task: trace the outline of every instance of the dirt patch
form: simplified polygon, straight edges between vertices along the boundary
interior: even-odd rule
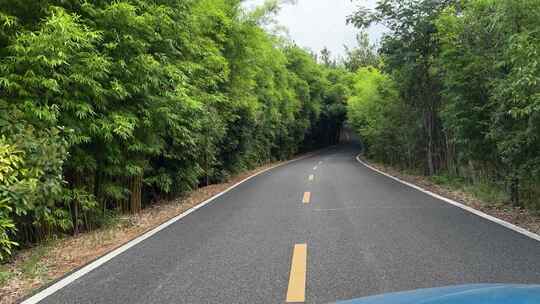
[[[390,166],[372,162],[363,158],[362,160],[377,169],[400,179],[416,185],[442,196],[456,201],[480,211],[518,226],[536,234],[540,234],[540,216],[529,210],[512,206],[511,204],[495,204],[483,201],[477,198],[473,194],[460,190],[452,189],[448,187],[442,186],[431,181],[427,177],[408,174]]]
[[[34,248],[26,249],[18,253],[16,257],[10,264],[0,265],[0,304],[10,304],[19,301],[34,290],[43,286],[117,248],[174,217],[199,204],[246,178],[283,162],[275,162],[235,176],[225,183],[207,186],[194,191],[185,197],[176,200],[159,202],[144,210],[140,214],[121,217],[118,222],[112,226],[76,236],[69,236]]]

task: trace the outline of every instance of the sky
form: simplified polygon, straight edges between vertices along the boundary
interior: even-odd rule
[[[377,0],[297,0],[297,4],[286,4],[282,9],[277,17],[277,22],[288,29],[288,36],[300,46],[305,47],[318,52],[326,46],[334,57],[339,56],[344,54],[344,45],[354,48],[358,30],[352,26],[346,24],[346,17],[352,14],[358,6],[374,7]],[[380,26],[376,26],[369,29],[368,33],[373,43],[379,41],[383,31]],[[247,2],[248,7],[259,4],[264,2],[264,0],[251,0]]]

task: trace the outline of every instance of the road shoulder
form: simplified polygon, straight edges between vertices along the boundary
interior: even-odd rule
[[[125,251],[170,225],[200,208],[210,203],[215,199],[240,185],[248,180],[280,166],[312,156],[315,152],[300,156],[291,160],[271,163],[240,174],[221,184],[212,185],[195,190],[184,197],[169,201],[164,201],[142,211],[138,214],[121,216],[108,226],[103,228],[74,236],[69,236],[43,244],[21,251],[12,262],[1,266],[0,271],[5,278],[0,281],[0,304],[17,303],[29,295],[34,294],[22,303],[32,303],[52,293]]]
[[[356,158],[359,163],[368,168],[376,172],[438,199],[470,212],[478,216],[506,227],[535,240],[540,241],[540,215],[536,215],[528,210],[511,206],[507,204],[504,205],[492,204],[480,200],[473,195],[462,191],[452,189],[436,184],[425,177],[405,173],[389,166],[375,163],[367,160],[360,154]]]

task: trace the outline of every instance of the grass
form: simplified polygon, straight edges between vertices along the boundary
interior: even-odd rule
[[[49,249],[50,244],[44,244],[46,245],[41,245],[37,247],[33,250],[31,254],[22,264],[20,269],[23,276],[30,278],[43,277],[47,273],[47,269],[45,265],[41,262],[42,258],[46,255]]]
[[[23,258],[19,266],[15,268],[9,267],[9,264],[0,265],[0,289],[8,288],[9,290],[12,280],[15,280],[15,285],[11,286],[18,286],[21,280],[35,281],[36,279],[45,283],[50,281],[50,278],[48,274],[48,269],[44,261],[44,257],[46,257],[51,247],[49,243],[32,248],[29,252],[29,255]],[[0,295],[0,302],[4,303],[1,299]]]
[[[439,174],[429,178],[433,183],[450,188],[450,189],[470,193],[475,198],[483,202],[494,205],[503,205],[509,201],[508,195],[501,186],[487,180],[482,180],[475,183],[472,183],[463,178],[445,174]]]
[[[445,174],[441,174],[439,175],[431,176],[429,179],[436,184],[443,186],[446,186],[457,190],[464,187],[466,183],[464,179],[457,177]]]
[[[0,286],[8,285],[9,281],[16,277],[28,279],[32,280],[38,278],[43,281],[48,281],[47,268],[43,260],[43,259],[48,253],[54,241],[51,241],[35,247],[28,251],[30,254],[22,259],[20,265],[15,269],[10,268],[8,264],[0,265]]]
[[[508,194],[504,192],[501,188],[489,183],[481,182],[474,185],[469,185],[465,186],[464,191],[471,193],[475,197],[481,201],[497,205],[503,205],[508,203],[510,199],[509,200]]]
[[[2,265],[0,267],[0,286],[6,284],[13,275],[13,273],[9,271],[8,270],[6,266]]]

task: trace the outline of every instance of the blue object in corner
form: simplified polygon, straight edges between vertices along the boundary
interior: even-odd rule
[[[540,285],[519,285],[497,284],[474,284],[470,285],[465,285],[436,288],[424,289],[386,294],[351,300],[338,302],[337,304],[540,304]]]

